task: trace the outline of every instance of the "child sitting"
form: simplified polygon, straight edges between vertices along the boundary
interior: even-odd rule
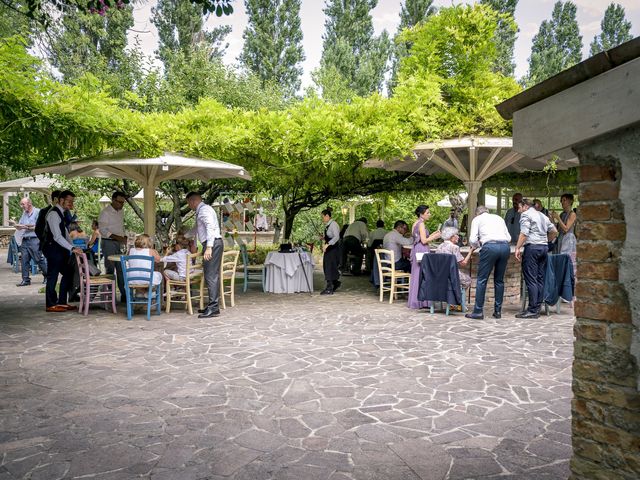
[[[174,248],[176,249],[175,253],[162,257],[159,261],[166,262],[175,262],[178,271],[167,269],[164,270],[164,276],[168,279],[180,281],[185,281],[186,277],[187,260],[187,256],[191,253],[189,249],[190,244],[190,240],[184,237],[179,237]]]
[[[161,258],[157,251],[154,248],[150,237],[144,233],[135,238],[134,246],[129,250],[129,255],[140,255],[153,257],[156,263],[160,262]],[[151,268],[151,261],[140,259],[133,259],[128,262],[129,268]],[[160,285],[162,281],[162,273],[153,271],[152,284],[154,286]],[[135,280],[129,283],[136,285],[143,285],[147,283],[142,280]],[[134,272],[130,275],[141,276],[146,272]]]

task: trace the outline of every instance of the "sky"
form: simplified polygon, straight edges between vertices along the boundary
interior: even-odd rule
[[[516,67],[515,71],[516,79],[526,75],[533,36],[537,33],[541,22],[550,18],[555,0],[519,0],[515,16],[519,29],[514,52]],[[324,0],[302,0],[301,15],[301,23],[303,34],[303,45],[306,59],[303,63],[302,90],[312,85],[311,72],[319,66],[321,56],[325,17],[323,12]],[[217,17],[211,14],[206,23],[207,28],[212,28],[218,25],[230,25],[233,31],[227,38],[229,45],[223,61],[230,65],[236,65],[243,45],[242,34],[248,22],[243,0],[234,0],[234,13],[230,16]],[[577,17],[583,44],[583,59],[589,55],[589,46],[595,35],[600,33],[600,24],[606,8],[612,0],[573,0],[577,7]],[[157,47],[157,32],[150,20],[150,10],[156,4],[156,0],[147,0],[143,3],[136,4],[134,13],[135,23],[133,30],[130,34],[130,40],[137,36],[145,53],[152,58]],[[392,37],[397,29],[402,0],[379,0],[378,5],[372,11],[373,25],[377,35],[386,29]],[[634,37],[640,35],[640,0],[617,0],[625,9],[627,19],[633,24],[631,32]],[[435,0],[434,6],[451,6],[453,1]],[[458,3],[474,3],[472,2],[454,2]]]

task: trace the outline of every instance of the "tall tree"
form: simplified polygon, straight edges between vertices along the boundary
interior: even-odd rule
[[[400,62],[407,55],[412,44],[398,41],[398,35],[405,29],[412,28],[436,12],[436,8],[432,6],[434,0],[407,0],[401,5],[400,20],[397,33],[394,38],[394,43],[392,51],[393,59],[391,76],[388,85],[389,94],[392,94],[394,89],[397,84],[397,75]]]
[[[631,28],[631,22],[626,19],[625,14],[625,10],[621,5],[617,4],[611,3],[605,11],[604,17],[601,23],[602,32],[595,36],[590,46],[590,55],[592,56],[598,53],[612,48],[632,39],[633,38],[630,32]]]
[[[301,0],[245,0],[248,17],[248,25],[243,34],[244,46],[240,59],[247,68],[260,78],[264,86],[269,81],[278,84],[289,97],[294,96],[300,87],[302,71],[300,64],[305,58],[302,43],[303,34],[301,29],[300,12]]]
[[[327,17],[325,24],[325,33],[323,37],[323,50],[320,69],[314,76],[314,80],[323,90],[323,95],[326,99],[325,86],[335,75],[339,75],[354,94],[364,96],[381,90],[392,45],[385,30],[380,36],[375,37],[370,11],[377,5],[377,0],[328,0],[324,11]]]
[[[523,82],[528,86],[534,85],[580,62],[582,58],[582,37],[579,33],[579,29],[576,17],[576,5],[570,1],[565,2],[559,1],[554,6],[551,19],[543,21],[538,32],[533,39],[532,51],[529,61],[529,72]]]
[[[202,8],[188,0],[159,0],[157,6],[152,9],[152,22],[158,30],[159,46],[157,53],[165,68],[169,68],[172,61],[180,54],[187,57],[196,49],[201,48],[205,50],[210,58],[221,58],[228,45],[224,44],[225,37],[231,32],[231,26],[219,26],[210,31],[203,30],[204,18]]]
[[[46,31],[39,34],[41,42],[48,50],[48,57],[54,67],[58,69],[67,83],[76,81],[87,73],[92,73],[101,83],[110,85],[112,94],[121,99],[127,91],[133,90],[137,80],[141,75],[141,56],[139,50],[127,51],[127,32],[134,24],[132,7],[128,6],[121,9],[110,9],[103,15],[96,15],[78,10],[70,10],[62,14],[58,22]]]
[[[514,55],[514,46],[517,35],[517,29],[512,29],[515,22],[515,9],[519,0],[481,0],[480,3],[485,4],[489,6],[502,15],[498,17],[498,25],[495,36],[497,52],[497,58],[494,64],[494,71],[499,72],[506,76],[513,76],[515,68]]]

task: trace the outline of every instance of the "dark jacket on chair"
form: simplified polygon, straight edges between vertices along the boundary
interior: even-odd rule
[[[545,277],[544,288],[544,301],[549,305],[555,305],[558,301],[560,297],[568,301],[572,301],[574,294],[574,287],[575,283],[573,265],[569,254],[549,254],[548,258]]]
[[[425,254],[422,258],[420,266],[420,284],[418,294],[418,300],[423,301],[441,301],[446,302],[451,305],[460,305],[462,302],[458,267],[456,257],[450,254]]]

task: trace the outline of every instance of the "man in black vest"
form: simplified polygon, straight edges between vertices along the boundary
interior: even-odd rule
[[[64,312],[78,308],[67,304],[67,295],[72,284],[73,272],[70,256],[74,253],[81,253],[82,250],[72,245],[65,219],[65,211],[73,208],[75,195],[70,190],[66,190],[61,193],[57,203],[47,214],[43,250],[44,255],[47,259],[48,271],[46,289],[46,312]],[[58,295],[55,290],[59,274],[63,274]]]

